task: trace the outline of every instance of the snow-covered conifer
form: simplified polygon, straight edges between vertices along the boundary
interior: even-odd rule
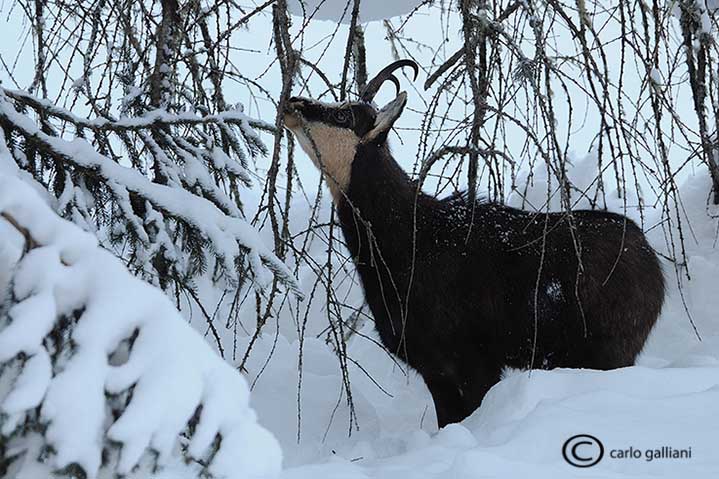
[[[273,436],[259,425],[249,405],[249,389],[241,374],[214,353],[208,343],[183,320],[163,292],[130,274],[120,260],[98,245],[95,236],[56,216],[39,195],[13,172],[6,150],[0,152],[0,215],[5,227],[24,237],[24,251],[14,267],[8,253],[0,269],[10,271],[11,287],[0,323],[0,468],[1,477],[96,477],[102,472],[104,478],[134,473],[133,477],[147,477],[148,473],[168,466],[181,477],[195,477],[203,471],[208,477],[245,478],[273,477],[281,468],[281,451]]]

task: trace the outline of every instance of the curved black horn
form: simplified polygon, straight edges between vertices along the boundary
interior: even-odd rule
[[[400,90],[400,85],[398,80],[393,74],[394,71],[405,66],[410,66],[414,71],[414,75],[413,80],[416,80],[419,72],[419,66],[412,60],[403,59],[394,62],[384,68],[373,78],[366,85],[360,93],[360,100],[367,102],[371,102],[374,98],[382,84],[388,80],[393,82],[397,90],[398,94]]]

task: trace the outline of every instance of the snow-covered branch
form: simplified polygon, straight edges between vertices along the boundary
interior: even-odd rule
[[[99,470],[125,475],[143,461],[206,472],[213,477],[242,478],[272,477],[280,470],[281,452],[274,438],[257,424],[254,412],[249,408],[249,390],[242,376],[213,352],[208,344],[181,318],[163,292],[132,276],[118,259],[97,244],[96,239],[73,224],[56,216],[35,191],[13,174],[0,168],[0,221],[6,221],[33,242],[13,270],[10,308],[0,321],[0,361],[0,439],[8,448],[0,450],[0,465],[10,463],[10,471],[33,467],[33,474],[70,472],[80,468],[90,477],[97,477]],[[81,149],[92,160],[97,157]]]
[[[155,110],[139,118],[83,120],[67,111],[24,93],[0,91],[0,124],[13,136],[2,141],[15,146],[10,151],[21,166],[37,174],[45,169],[57,179],[46,186],[51,190],[57,189],[58,207],[89,227],[103,218],[113,218],[111,236],[117,241],[129,241],[134,251],[135,263],[143,267],[153,258],[170,263],[174,271],[157,271],[174,278],[193,277],[204,272],[205,255],[210,251],[216,256],[221,270],[240,281],[245,265],[237,259],[246,259],[255,276],[255,285],[263,286],[270,280],[262,271],[268,270],[299,295],[293,276],[285,266],[261,241],[256,231],[245,219],[239,204],[216,181],[227,177],[247,183],[251,180],[244,167],[210,140],[198,130],[197,137],[175,135],[168,129],[172,126],[201,126],[211,124],[222,128],[221,133],[230,143],[239,143],[228,131],[228,125],[234,124],[242,131],[251,152],[264,147],[242,112],[236,110],[200,117],[189,113],[175,114]],[[124,166],[111,154],[113,138],[104,138],[98,144],[108,152],[103,155],[81,135],[69,140],[51,132],[48,121],[53,116],[70,123],[78,129],[89,128],[98,135],[104,131],[118,132],[137,131],[142,146],[126,145],[128,151],[139,151],[144,145],[152,159],[134,158],[135,168]],[[16,109],[11,99],[21,100],[21,105],[35,108],[42,119],[41,125]],[[154,178],[142,173],[148,166],[155,171]],[[231,183],[228,188],[233,191],[237,184]],[[29,155],[40,156],[34,162]]]
[[[251,132],[252,128],[271,132],[275,132],[275,127],[269,123],[251,118],[244,114],[241,105],[234,109],[214,114],[199,116],[190,112],[171,114],[161,109],[152,110],[141,116],[135,117],[125,117],[120,119],[100,118],[89,120],[76,115],[64,108],[60,107],[45,99],[38,98],[21,90],[2,89],[6,96],[21,104],[26,105],[49,116],[53,116],[77,126],[83,127],[97,131],[133,131],[155,127],[161,127],[171,125],[178,125],[193,126],[205,124],[219,124],[224,123],[244,128]],[[253,145],[260,151],[266,152],[266,148],[258,136],[250,134],[250,137],[256,140]]]

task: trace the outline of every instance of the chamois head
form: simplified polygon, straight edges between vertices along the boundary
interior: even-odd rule
[[[338,103],[325,103],[305,98],[291,97],[285,115],[285,124],[295,135],[303,149],[325,176],[334,198],[337,201],[349,183],[352,163],[358,144],[375,144],[380,147],[385,143],[390,129],[402,112],[407,98],[406,92],[400,92],[399,80],[393,75],[394,71],[405,66],[413,67],[415,80],[419,69],[415,62],[408,60],[401,60],[388,65],[371,80],[367,84],[360,94],[359,101]],[[395,84],[397,97],[379,110],[372,102],[381,85],[388,80]]]

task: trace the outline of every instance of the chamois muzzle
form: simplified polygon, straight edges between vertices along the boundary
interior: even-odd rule
[[[311,101],[307,99],[299,97],[290,97],[287,103],[284,114],[284,119],[286,126],[293,128],[300,125],[300,117],[301,117],[304,109],[309,105]]]
[[[310,102],[308,99],[300,97],[294,97],[294,96],[288,99],[288,108],[292,110],[295,110],[303,108],[302,107]]]
[[[416,79],[419,73],[419,66],[412,60],[403,59],[392,63],[383,69],[371,80],[367,83],[365,87],[360,93],[360,99],[365,102],[369,103],[372,102],[382,84],[386,81],[390,81],[396,86],[396,94],[399,94],[400,88],[399,80],[394,76],[393,72],[398,69],[408,66],[412,68],[414,72],[413,82]]]

